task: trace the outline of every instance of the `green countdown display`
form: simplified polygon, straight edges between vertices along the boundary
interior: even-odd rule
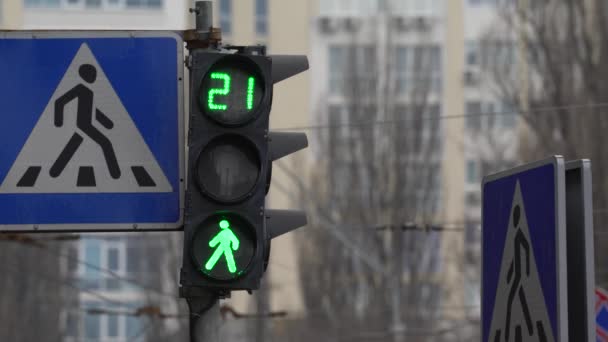
[[[255,237],[252,229],[247,222],[239,217],[232,214],[216,215],[206,220],[199,228],[194,239],[193,246],[192,256],[198,269],[207,276],[219,280],[228,280],[236,278],[242,274],[247,268],[255,253]]]
[[[210,117],[223,124],[235,125],[244,123],[251,119],[255,114],[257,108],[261,103],[264,93],[263,83],[255,69],[242,63],[228,62],[224,61],[217,65],[208,73],[203,80],[200,92],[200,103],[205,113]]]
[[[210,77],[215,80],[223,80],[223,87],[210,89],[208,93],[208,108],[211,110],[224,111],[228,110],[228,104],[220,104],[216,103],[216,95],[226,96],[230,94],[231,88],[231,76],[226,73],[216,72],[212,73]],[[255,77],[249,77],[247,81],[246,100],[246,109],[249,111],[253,109],[254,96],[255,92]]]

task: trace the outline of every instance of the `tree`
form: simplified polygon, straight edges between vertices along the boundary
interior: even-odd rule
[[[12,242],[4,236],[0,243],[0,257],[3,261],[1,268],[3,275],[0,279],[0,318],[2,325],[0,332],[0,340],[7,341],[37,341],[42,335],[46,341],[60,341],[64,333],[60,327],[64,326],[62,319],[64,312],[78,305],[77,299],[73,294],[73,290],[76,285],[68,273],[61,277],[62,266],[67,266],[67,262],[57,254],[55,243],[49,241],[38,241],[28,236],[13,237]]]
[[[373,337],[403,341],[437,341],[441,332],[434,331],[442,317],[439,305],[443,292],[453,289],[443,280],[440,270],[442,232],[424,232],[424,228],[441,221],[441,179],[442,122],[440,118],[441,66],[439,45],[430,43],[422,21],[418,23],[415,43],[405,44],[397,29],[401,23],[390,15],[390,9],[386,8],[378,14],[367,18],[347,19],[348,42],[330,47],[329,94],[319,102],[319,113],[328,120],[328,129],[317,131],[317,157],[310,187],[305,187],[302,193],[302,205],[307,207],[312,228],[300,245],[301,272],[305,276],[314,275],[316,280],[304,282],[305,301],[314,331],[328,332],[327,340]]]
[[[606,231],[608,199],[608,182],[603,181],[608,170],[608,152],[605,148],[608,138],[605,133],[608,126],[608,118],[605,114],[608,100],[608,85],[605,81],[608,76],[608,4],[600,0],[557,0],[527,1],[519,0],[519,6],[510,5],[503,8],[500,16],[503,23],[487,33],[488,40],[507,37],[519,42],[520,61],[514,73],[513,66],[487,70],[487,74],[495,81],[497,94],[518,105],[525,126],[521,133],[520,153],[522,161],[531,161],[553,154],[563,155],[567,159],[591,158],[594,178],[593,186],[596,265],[596,283],[600,286],[608,287],[608,250],[602,247],[606,242]]]

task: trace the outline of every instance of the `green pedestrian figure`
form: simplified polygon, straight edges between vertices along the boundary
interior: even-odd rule
[[[217,248],[205,265],[205,267],[209,272],[213,269],[223,253],[224,257],[225,256],[229,272],[234,274],[236,271],[236,267],[233,252],[238,250],[240,244],[239,240],[230,228],[230,223],[226,220],[220,220],[219,225],[221,231],[210,240],[209,245],[210,248]]]

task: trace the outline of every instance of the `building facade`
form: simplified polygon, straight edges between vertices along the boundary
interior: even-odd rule
[[[158,272],[137,260],[167,250],[167,246],[158,244],[159,236],[149,239],[144,236],[134,239],[100,235],[88,237],[68,250],[73,259],[85,262],[65,265],[66,274],[73,274],[82,290],[79,296],[80,307],[132,313],[150,303],[161,303],[167,299],[166,293],[176,292],[179,262],[175,266],[175,274],[166,274],[164,278],[158,279]],[[193,19],[188,10],[193,1],[186,0],[0,0],[0,27],[4,29],[27,30],[70,30],[184,30],[192,27]],[[216,26],[222,27],[224,43],[244,44],[266,44],[270,53],[293,54],[309,54],[309,18],[314,6],[307,2],[294,3],[277,0],[240,1],[234,0],[215,0],[214,7]],[[91,314],[78,310],[66,310],[62,318],[66,341],[129,341],[150,340],[150,327],[148,318],[129,315]],[[298,287],[297,259],[293,237],[288,234],[273,241],[270,267],[265,279],[266,287],[271,295],[263,299],[269,310],[286,310],[292,315],[301,314],[303,309]],[[308,74],[302,74],[275,86],[271,127],[284,128],[308,125],[309,99]],[[281,161],[287,172],[275,167],[273,174],[273,185],[268,198],[270,208],[294,207],[293,188],[294,180],[289,171],[304,163],[305,157],[296,155]],[[255,312],[261,305],[256,298],[243,293],[234,293],[231,299],[221,303],[243,313]],[[234,336],[246,333],[247,325],[228,321]],[[164,311],[175,312],[179,309],[174,301],[168,300]],[[181,258],[180,241],[173,241],[172,251]],[[143,289],[139,285],[150,284],[165,295]],[[169,332],[177,330],[179,325],[162,321]],[[294,12],[303,14],[295,18],[284,14]],[[132,278],[134,283],[116,278]],[[156,261],[161,264],[170,262],[165,259]],[[109,300],[100,300],[99,296]]]
[[[497,76],[518,73],[519,51],[516,36],[502,24],[501,15],[504,6],[516,5],[518,1],[480,0],[466,0],[466,16],[464,49],[465,63],[463,82],[465,101],[465,148],[464,152],[465,164],[465,258],[465,304],[470,308],[468,312],[471,317],[480,317],[481,267],[481,184],[483,176],[514,166],[517,161],[519,126],[517,111],[520,107],[520,103],[505,99],[496,83]]]
[[[517,126],[516,116],[509,114],[514,105],[498,99],[485,82],[484,71],[497,61],[486,54],[503,56],[505,64],[512,62],[513,39],[486,42],[485,34],[496,18],[498,0],[402,0],[398,1],[358,0],[286,1],[282,0],[215,0],[214,6],[216,26],[221,27],[225,43],[240,44],[266,44],[270,54],[307,54],[311,63],[311,70],[275,86],[270,128],[282,129],[316,126],[349,125],[350,108],[342,90],[349,84],[345,61],[356,55],[358,77],[371,84],[378,76],[392,79],[394,98],[389,99],[398,112],[406,113],[411,106],[411,90],[420,82],[428,84],[425,94],[425,116],[438,123],[429,134],[440,132],[426,162],[433,177],[429,190],[434,216],[423,222],[454,229],[465,223],[465,234],[457,230],[442,232],[436,257],[440,258],[444,287],[442,302],[447,307],[472,307],[473,311],[452,310],[445,313],[457,319],[467,314],[478,317],[479,299],[479,273],[473,268],[468,277],[464,264],[479,262],[480,184],[482,175],[489,172],[490,165],[507,165],[514,160],[516,148],[512,143]],[[189,0],[0,0],[0,27],[7,29],[134,29],[182,30],[192,26]],[[261,301],[245,293],[235,293],[230,301],[222,302],[241,312],[254,312],[264,306],[270,311],[287,311],[290,317],[306,316],[302,297],[296,238],[305,238],[305,232],[297,232],[277,238],[273,243],[269,269],[264,281],[267,295]],[[121,276],[141,272],[142,283],[146,283],[146,266],[137,266],[138,241],[101,236],[87,239],[71,250],[72,255]],[[307,172],[319,159],[318,130],[307,130],[311,145],[310,149],[275,163],[268,208],[298,208],[298,177],[306,182]],[[145,321],[124,315],[84,315],[80,312],[66,312],[64,319],[68,340],[130,341],[146,325]],[[94,269],[81,265],[66,265],[66,271],[74,273],[86,289],[120,301],[127,301],[136,309],[149,301],[134,284],[117,283]],[[99,307],[99,299],[84,290],[79,299],[86,306]],[[369,66],[386,61],[390,70],[379,72]],[[245,333],[245,328],[233,332],[236,341]],[[420,74],[420,62],[425,62],[425,74]],[[171,287],[161,281],[159,285],[163,291]],[[166,278],[177,283],[177,273]],[[382,90],[375,89],[376,97],[382,99]],[[461,119],[443,119],[450,116],[461,116]],[[496,112],[506,115],[481,115]],[[348,128],[338,133],[348,135]]]
[[[426,196],[415,196],[414,204],[432,198],[424,215],[412,214],[408,219],[423,225],[435,225],[445,229],[431,259],[440,258],[440,269],[431,267],[429,277],[440,284],[434,294],[444,306],[461,309],[446,310],[442,314],[449,319],[459,320],[465,316],[463,285],[464,234],[456,229],[465,219],[464,193],[465,150],[464,145],[465,132],[464,120],[444,118],[463,114],[465,89],[462,80],[464,65],[465,3],[461,1],[425,0],[390,1],[361,0],[356,1],[319,1],[319,13],[314,19],[311,54],[311,118],[314,125],[329,125],[330,136],[317,138],[332,146],[345,142],[345,147],[336,147],[338,156],[344,156],[352,141],[348,134],[363,121],[358,112],[368,113],[367,122],[380,122],[380,127],[369,127],[377,134],[374,138],[379,145],[384,137],[383,131],[405,122],[404,134],[411,134],[435,145],[432,149],[421,148],[400,153],[411,154],[403,170],[424,168],[424,175],[436,180],[425,186],[423,179],[408,179],[416,186],[402,184],[404,192],[420,192]],[[318,141],[313,146],[313,151],[318,157],[315,164],[328,157]],[[370,91],[374,100],[388,105],[388,109],[364,101]],[[404,271],[404,283],[408,282],[408,272]],[[350,96],[344,87],[355,89]],[[353,108],[364,106],[363,110]]]
[[[161,236],[155,233],[150,235],[140,234],[125,235],[108,234],[86,235],[79,242],[66,244],[62,266],[62,277],[73,281],[73,288],[79,291],[74,303],[66,303],[60,318],[60,329],[65,341],[103,341],[120,342],[143,341],[164,341],[171,335],[181,333],[178,320],[164,320],[137,313],[144,308],[152,306],[160,308],[165,313],[175,313],[184,308],[179,306],[177,296],[178,268],[182,260],[174,260],[173,254],[181,256],[180,238],[174,233]],[[189,1],[147,0],[1,0],[0,5],[0,28],[16,30],[183,30],[190,26]]]

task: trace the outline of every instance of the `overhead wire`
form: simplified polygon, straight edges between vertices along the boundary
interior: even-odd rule
[[[608,102],[606,103],[580,104],[575,104],[559,106],[550,106],[533,108],[528,110],[514,111],[502,111],[479,113],[468,113],[456,115],[440,115],[436,116],[430,115],[424,115],[419,118],[409,118],[386,120],[367,121],[346,123],[337,124],[302,126],[273,128],[273,131],[305,131],[325,129],[345,127],[356,127],[375,126],[392,125],[396,123],[409,122],[446,120],[461,119],[472,117],[499,116],[514,115],[548,114],[552,114],[558,111],[605,108],[608,108]]]
[[[177,294],[168,293],[154,287],[142,283],[136,280],[122,276],[111,270],[72,256],[50,248],[47,244],[42,243],[39,239],[27,235],[17,234],[13,234],[20,236],[14,240],[11,234],[6,235],[0,234],[0,241],[10,241],[20,243],[27,246],[33,246],[44,252],[57,258],[61,258],[75,262],[86,267],[106,274],[112,278],[124,282],[129,283],[145,290],[170,298],[175,299],[177,298]]]
[[[70,288],[74,290],[81,291],[88,294],[105,303],[111,304],[115,306],[122,307],[126,307],[130,308],[132,306],[130,304],[112,299],[96,291],[80,287],[76,284],[76,280],[72,279],[53,276],[39,272],[35,272],[35,277],[51,282],[56,283],[62,286]],[[5,263],[0,264],[0,269],[3,269],[5,271],[16,274],[23,274],[23,270],[18,267],[19,266],[10,267]]]

